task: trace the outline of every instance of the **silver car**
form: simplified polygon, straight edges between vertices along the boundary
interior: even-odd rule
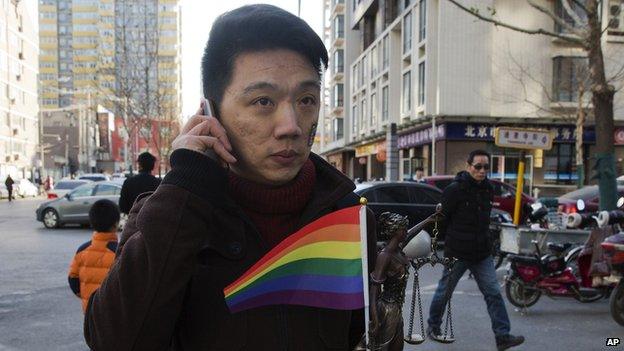
[[[45,228],[57,228],[65,224],[74,224],[89,225],[89,220],[88,213],[93,203],[101,199],[108,199],[118,205],[122,183],[110,181],[89,183],[78,187],[62,197],[51,201],[47,201],[40,204],[36,211],[36,219],[44,224]]]

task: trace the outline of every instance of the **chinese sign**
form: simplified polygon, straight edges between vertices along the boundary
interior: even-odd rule
[[[495,129],[495,144],[498,146],[503,147],[525,149],[543,149],[548,150],[552,148],[553,138],[553,132],[546,130],[538,130],[507,127],[499,127]]]
[[[402,135],[398,137],[398,148],[402,149],[424,144],[432,142],[432,127],[420,130],[408,134]],[[436,139],[439,140],[444,139],[446,135],[446,130],[445,125],[440,125],[436,127]]]
[[[385,141],[381,141],[381,142],[374,143],[358,146],[355,149],[355,157],[360,157],[367,156],[372,154],[376,154],[381,151],[385,151],[386,147],[385,146]]]

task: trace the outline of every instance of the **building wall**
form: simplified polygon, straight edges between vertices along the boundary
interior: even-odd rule
[[[39,175],[32,172],[37,160],[38,129],[37,76],[39,72],[38,67],[39,45],[34,23],[36,14],[28,13],[28,7],[22,2],[2,1],[0,7],[0,181],[10,174],[15,178],[25,178],[34,179]]]

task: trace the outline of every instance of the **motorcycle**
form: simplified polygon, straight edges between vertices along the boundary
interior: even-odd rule
[[[588,264],[577,261],[581,247],[576,247],[570,243],[562,244],[548,243],[547,247],[550,253],[543,255],[540,251],[538,241],[532,241],[536,249],[536,255],[522,255],[510,254],[507,259],[510,263],[510,271],[505,280],[506,296],[511,304],[520,308],[526,308],[536,304],[542,294],[552,297],[571,297],[584,303],[597,301],[609,294],[609,287],[592,288],[590,279],[585,279],[581,275],[589,270],[575,265]]]
[[[624,232],[620,232],[605,239],[601,244],[608,265],[609,265],[611,275],[605,280],[617,282],[617,284],[612,293],[610,299],[610,310],[612,318],[619,324],[624,326]],[[617,205],[619,209],[608,213],[608,218],[601,218],[609,224],[620,224],[624,222],[624,211],[620,210],[624,207],[624,198],[620,198]]]

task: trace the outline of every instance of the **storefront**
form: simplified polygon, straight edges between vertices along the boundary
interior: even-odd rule
[[[435,154],[432,149],[432,130],[430,125],[407,131],[402,131],[398,140],[402,179],[412,178],[415,167],[422,166],[427,174],[453,174],[465,169],[467,155],[473,149],[484,149],[492,154],[492,167],[490,176],[512,184],[516,183],[517,167],[519,154],[517,150],[497,148],[494,143],[494,130],[499,124],[483,122],[476,123],[444,122],[436,126],[435,166],[430,157]],[[504,125],[520,127],[551,130],[554,136],[554,143],[551,150],[537,151],[527,154],[526,167],[525,191],[529,192],[535,187],[551,192],[564,192],[575,187],[578,178],[576,167],[575,131],[574,125],[530,125],[518,123],[505,123]],[[595,134],[593,127],[584,127],[583,137],[584,169],[587,183],[590,178],[593,164],[591,156],[594,152]],[[624,127],[619,126],[614,130],[615,144],[616,171],[618,175],[624,173]]]
[[[386,178],[385,162],[387,157],[386,140],[374,142],[355,147],[355,152],[353,166],[353,179],[370,180],[381,180]]]

